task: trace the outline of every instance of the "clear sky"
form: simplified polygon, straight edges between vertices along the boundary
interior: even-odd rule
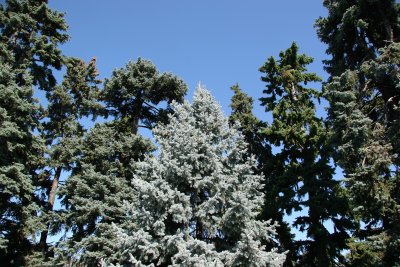
[[[313,25],[317,18],[327,14],[320,0],[283,0],[279,1],[265,0],[240,1],[236,0],[204,0],[200,1],[180,0],[117,0],[113,1],[97,0],[72,1],[49,0],[49,6],[65,13],[69,29],[70,41],[62,47],[64,54],[81,58],[87,61],[96,56],[101,79],[109,77],[114,69],[124,67],[129,60],[135,60],[139,57],[151,60],[162,72],[167,71],[179,76],[189,85],[189,92],[187,97],[190,101],[195,88],[199,81],[209,89],[223,108],[226,115],[230,114],[229,104],[232,93],[229,87],[239,82],[240,87],[255,99],[255,114],[264,121],[270,118],[259,105],[258,98],[262,96],[264,85],[260,80],[261,74],[258,70],[268,57],[273,56],[277,57],[280,51],[287,49],[294,40],[300,47],[300,52],[315,58],[315,62],[308,69],[325,78],[321,61],[326,58],[325,51],[326,47],[318,39]],[[305,237],[300,233],[293,229],[298,237]]]
[[[240,1],[236,0],[204,0],[200,1],[180,0],[141,0],[120,0],[110,1],[98,0],[72,1],[49,0],[50,7],[66,13],[71,40],[61,48],[66,55],[80,57],[87,61],[96,56],[101,77],[106,78],[110,76],[113,69],[124,67],[129,60],[135,60],[139,57],[149,59],[162,71],[171,72],[181,77],[189,86],[188,99],[191,99],[194,89],[199,81],[207,87],[221,104],[226,114],[230,113],[229,105],[232,94],[229,88],[236,83],[256,100],[254,113],[262,119],[267,116],[259,105],[258,98],[262,96],[264,85],[260,80],[258,69],[269,56],[278,56],[278,52],[288,48],[294,40],[300,47],[300,51],[316,59],[309,69],[324,77],[321,60],[326,58],[324,53],[326,48],[318,39],[313,24],[318,17],[327,15],[320,0],[283,0],[279,1],[265,0]]]

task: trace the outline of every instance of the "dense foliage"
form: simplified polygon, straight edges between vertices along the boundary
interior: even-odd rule
[[[132,256],[126,258],[135,266],[151,266],[155,265],[167,266],[280,266],[285,257],[283,253],[264,250],[263,242],[272,242],[271,235],[274,231],[274,225],[255,219],[263,200],[261,189],[261,176],[253,173],[254,158],[245,158],[246,146],[243,137],[234,126],[230,126],[220,107],[206,90],[200,87],[195,92],[192,104],[186,103],[173,105],[174,112],[167,125],[160,124],[152,131],[159,146],[159,153],[156,158],[148,157],[137,163],[137,169],[132,181],[135,199],[127,204],[127,218],[135,222],[135,226],[127,230],[119,229],[119,250]]]
[[[307,70],[312,58],[299,52],[299,47],[294,43],[276,57],[269,57],[260,70],[265,87],[259,94],[261,105],[272,119],[258,118],[253,114],[254,101],[237,84],[232,86],[231,115],[227,119],[209,92],[199,86],[191,104],[184,101],[188,86],[175,74],[159,72],[151,61],[140,58],[113,72],[104,81],[100,81],[95,58],[87,62],[64,54],[59,47],[69,39],[63,13],[50,9],[46,0],[7,0],[0,7],[0,260],[1,266],[95,266],[104,265],[143,266],[400,266],[400,6],[395,0],[324,0],[328,16],[318,18],[315,25],[319,39],[327,45],[325,68],[330,77],[325,81]],[[327,102],[326,117],[317,113],[321,100]],[[152,130],[156,143],[142,135],[143,128]],[[36,91],[42,91],[40,100],[34,98]],[[342,177],[334,174],[340,166]]]
[[[328,44],[327,54],[332,55],[332,59],[325,62],[327,69],[331,76],[325,88],[325,95],[330,104],[328,108],[328,122],[334,134],[331,139],[331,145],[335,150],[333,155],[337,164],[344,170],[345,193],[350,205],[350,219],[358,225],[349,241],[349,264],[353,266],[396,266],[400,264],[399,222],[400,216],[399,151],[399,117],[400,90],[399,85],[399,36],[400,30],[399,17],[400,11],[399,4],[393,0],[377,1],[363,0],[365,1],[325,1],[324,5],[329,9],[328,18],[320,18],[317,23],[318,34],[322,41]]]

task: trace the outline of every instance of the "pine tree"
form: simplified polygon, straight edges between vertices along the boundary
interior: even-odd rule
[[[316,74],[307,72],[307,65],[311,63],[313,59],[303,54],[298,54],[298,47],[294,42],[291,47],[284,52],[280,53],[278,62],[271,56],[259,70],[266,75],[261,78],[266,83],[265,96],[260,99],[266,110],[272,112],[273,118],[271,124],[262,130],[266,140],[273,146],[277,148],[264,170],[266,177],[266,186],[269,190],[266,195],[264,216],[279,222],[278,235],[283,247],[289,250],[286,266],[335,266],[337,261],[343,261],[341,251],[346,248],[347,229],[350,225],[346,218],[346,203],[340,196],[340,184],[333,179],[334,168],[330,165],[329,131],[322,120],[315,115],[316,107],[313,101],[320,99],[320,93],[313,89],[305,87],[309,82],[317,82],[321,80]],[[283,221],[285,214],[291,215],[293,211],[301,211],[306,214],[295,217],[293,227],[299,228],[301,232],[306,231],[308,239],[295,241],[288,224]],[[334,232],[329,232],[324,223],[329,221],[333,224]]]
[[[160,121],[165,121],[166,115],[169,111],[169,103],[174,100],[181,101],[186,91],[186,85],[177,76],[167,73],[159,73],[155,66],[148,60],[139,59],[135,62],[129,62],[125,68],[114,71],[111,78],[105,81],[104,88],[100,93],[100,99],[107,105],[102,113],[112,117],[112,121],[96,125],[83,140],[81,154],[65,186],[62,190],[63,203],[67,209],[67,227],[72,233],[72,237],[66,241],[67,248],[61,245],[57,260],[61,262],[70,261],[78,261],[90,265],[97,265],[102,258],[113,256],[114,234],[110,225],[121,223],[121,219],[124,212],[122,205],[125,201],[132,201],[134,194],[131,183],[131,176],[134,169],[132,162],[143,159],[144,155],[153,151],[154,147],[149,140],[142,137],[138,132],[139,127],[152,128],[154,124]]]
[[[398,19],[400,10],[399,5],[395,0],[324,0],[324,6],[328,9],[329,15],[325,18],[320,17],[316,22],[316,26],[319,38],[328,45],[327,54],[332,56],[332,58],[324,61],[327,72],[332,76],[338,76],[348,69],[355,70],[361,67],[362,63],[368,60],[376,58],[379,49],[384,47],[391,42],[398,42],[400,37],[400,23]]]
[[[119,229],[119,239],[120,253],[127,256],[124,264],[131,266],[280,266],[286,256],[275,251],[264,251],[262,242],[271,242],[271,235],[274,231],[274,225],[256,219],[263,197],[261,190],[261,177],[253,173],[255,160],[246,156],[246,144],[243,137],[236,128],[229,126],[228,120],[223,114],[220,107],[206,90],[199,87],[195,92],[193,103],[173,104],[174,111],[169,124],[159,124],[153,131],[159,147],[158,157],[146,157],[144,161],[137,163],[137,169],[132,181],[136,195],[135,200],[127,205],[127,219],[135,222],[136,226],[129,230]]]
[[[60,193],[63,197],[62,202],[66,209],[65,221],[67,229],[72,232],[72,236],[61,243],[55,261],[61,265],[66,263],[71,264],[83,263],[89,266],[96,266],[101,258],[112,256],[115,237],[111,228],[111,223],[118,223],[125,212],[121,205],[126,201],[131,201],[134,197],[129,178],[133,170],[130,163],[142,158],[154,148],[151,142],[140,136],[130,133],[119,132],[119,126],[116,121],[103,124],[98,124],[84,137],[80,158],[77,162],[77,166],[73,168],[72,174],[68,179],[66,185],[62,188]]]
[[[42,171],[47,166],[44,159],[45,149],[45,142],[36,133],[41,130],[40,121],[44,114],[33,96],[33,86],[37,86],[42,89],[51,90],[55,84],[55,79],[52,73],[53,68],[60,69],[63,63],[63,56],[57,46],[69,39],[65,32],[67,27],[63,18],[63,14],[49,9],[47,1],[13,0],[7,0],[4,5],[0,5],[0,61],[2,73],[1,84],[1,117],[0,121],[2,130],[1,141],[1,241],[2,246],[1,255],[2,263],[9,266],[31,265],[31,256],[37,248],[36,234],[47,227],[43,220],[43,202],[39,194],[44,177]]]
[[[347,192],[353,208],[354,219],[359,223],[363,222],[364,227],[359,227],[354,236],[355,241],[351,245],[350,261],[355,266],[394,266],[400,263],[400,248],[399,209],[400,205],[399,192],[400,185],[399,174],[399,147],[398,143],[399,129],[399,104],[398,99],[400,95],[399,81],[400,46],[397,42],[380,51],[383,53],[378,59],[365,62],[359,71],[347,71],[339,77],[334,77],[331,83],[327,84],[326,95],[331,104],[329,110],[329,119],[336,134],[333,137],[333,144],[337,146],[336,158],[338,163],[344,170]],[[382,95],[377,92],[377,88],[381,82],[389,86],[397,93],[391,102],[385,102]]]
[[[32,134],[32,129],[37,127],[40,114],[39,107],[33,98],[32,80],[27,72],[21,73],[26,85],[21,86],[16,83],[15,78],[17,74],[8,64],[0,63],[0,179],[0,210],[1,214],[0,225],[0,257],[4,265],[11,266],[22,266],[27,264],[27,257],[35,248],[35,235],[42,225],[38,217],[40,210],[34,195],[35,182],[32,178],[36,176],[35,171],[42,161],[41,156],[44,149],[41,139]]]
[[[335,159],[344,171],[347,193],[352,206],[353,218],[359,225],[350,244],[351,250],[349,254],[350,262],[354,266],[393,266],[399,263],[399,198],[399,137],[399,103],[400,93],[398,88],[399,62],[399,36],[400,32],[399,15],[399,4],[392,0],[378,1],[361,0],[363,1],[328,1],[324,3],[329,12],[327,18],[320,18],[317,22],[318,34],[322,41],[328,44],[327,53],[333,57],[325,62],[326,68],[331,75],[330,82],[326,87],[326,96],[330,103],[328,120],[333,130],[332,147],[336,148]]]
[[[136,134],[138,130],[139,126],[151,129],[154,125],[154,123],[165,119],[168,112],[168,104],[175,100],[181,100],[186,93],[187,88],[183,81],[179,78],[170,73],[160,73],[156,68],[152,62],[140,58],[135,62],[131,61],[123,68],[114,71],[110,79],[106,79],[102,96],[103,100],[107,105],[107,110],[108,114],[121,120],[128,127],[130,132]],[[167,108],[161,108],[157,105],[166,101]],[[138,125],[140,121],[143,125]]]
[[[11,68],[17,70],[17,84],[23,83],[23,74],[25,70],[29,70],[34,85],[38,85],[41,89],[50,90],[57,84],[52,72],[52,68],[60,70],[63,65],[63,57],[58,45],[66,42],[69,37],[65,32],[67,28],[64,18],[64,14],[49,8],[47,4],[47,0],[6,0],[6,4],[0,6],[0,30],[1,34],[0,51],[0,57],[11,66]]]
[[[57,217],[57,213],[52,212],[56,198],[58,188],[62,172],[69,172],[74,167],[79,156],[82,144],[82,139],[85,132],[85,128],[79,120],[84,117],[95,116],[101,111],[101,106],[97,100],[99,91],[98,85],[101,81],[97,79],[98,73],[95,63],[95,59],[93,59],[86,65],[82,60],[75,58],[69,58],[65,60],[67,69],[62,84],[58,85],[51,91],[47,92],[48,106],[46,112],[46,119],[43,123],[42,135],[45,140],[48,148],[47,154],[47,162],[43,177],[42,184],[44,206],[48,228],[43,231],[40,238],[40,244],[44,253],[48,253],[47,239],[49,230],[56,234],[60,228],[59,224],[50,225],[51,222],[62,220]]]
[[[245,140],[248,144],[248,154],[256,157],[258,164],[257,172],[260,172],[263,165],[269,158],[268,154],[270,154],[265,151],[270,151],[271,148],[265,142],[263,137],[260,133],[260,129],[265,126],[263,122],[256,117],[253,113],[253,99],[240,89],[239,85],[237,84],[231,87],[234,93],[232,97],[230,107],[231,105],[232,112],[229,118],[231,125],[238,123],[240,124],[240,131],[243,133]]]

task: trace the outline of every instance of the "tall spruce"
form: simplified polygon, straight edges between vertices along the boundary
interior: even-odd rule
[[[272,123],[262,130],[266,140],[274,147],[273,155],[264,168],[267,192],[264,213],[265,218],[271,218],[281,225],[277,231],[283,248],[289,250],[285,266],[335,266],[339,262],[343,262],[342,250],[346,248],[347,230],[350,225],[346,217],[346,203],[340,195],[340,183],[333,179],[334,169],[330,164],[329,131],[322,119],[317,117],[314,101],[319,100],[320,94],[317,90],[305,87],[309,83],[322,81],[316,74],[307,72],[307,66],[314,60],[303,54],[298,54],[298,47],[294,42],[290,48],[280,53],[278,61],[271,56],[259,70],[266,75],[261,78],[266,83],[265,96],[260,99],[267,112],[272,112]],[[307,238],[303,240],[295,240],[290,231],[290,227],[295,227],[307,234]],[[284,222],[284,215],[294,216],[293,226]],[[332,224],[333,232],[327,228],[326,223]],[[295,210],[301,214],[292,214]]]
[[[399,5],[395,0],[324,0],[323,3],[328,10],[328,16],[324,18],[320,17],[316,22],[316,26],[319,38],[328,45],[327,54],[333,57],[324,61],[327,72],[332,76],[338,76],[348,69],[353,70],[359,69],[364,62],[377,57],[379,49],[384,47],[391,42],[398,42],[400,37],[400,23],[398,19],[400,10]]]
[[[245,139],[235,127],[230,126],[220,107],[207,90],[200,87],[195,92],[193,103],[173,104],[173,113],[168,124],[159,124],[153,131],[159,147],[158,157],[147,156],[144,161],[137,163],[137,169],[132,181],[135,192],[135,200],[127,205],[127,220],[136,222],[135,227],[129,230],[119,229],[119,239],[120,253],[127,258],[120,263],[132,266],[281,266],[285,256],[275,251],[265,251],[262,242],[272,242],[271,235],[274,231],[274,225],[256,219],[263,197],[261,190],[261,176],[254,174],[255,159],[247,156]]]
[[[131,177],[133,170],[131,163],[143,158],[145,154],[153,150],[153,146],[150,141],[140,136],[127,132],[121,132],[119,122],[109,122],[104,124],[96,124],[85,137],[82,142],[82,147],[80,157],[65,185],[61,188],[60,193],[63,198],[62,202],[66,209],[65,220],[67,230],[72,233],[70,237],[66,236],[59,245],[54,262],[62,266],[64,264],[97,266],[101,258],[113,256],[114,252],[115,234],[111,227],[112,223],[119,223],[124,213],[122,206],[125,201],[132,201],[134,196],[129,177]]]
[[[240,89],[239,85],[237,84],[233,86],[232,85],[231,90],[235,93],[232,97],[230,106],[232,110],[229,120],[232,125],[236,123],[240,123],[240,130],[243,134],[246,141],[248,145],[248,154],[256,157],[258,165],[257,172],[260,172],[263,165],[269,157],[266,151],[270,151],[270,146],[267,145],[263,137],[260,133],[260,129],[265,126],[263,122],[256,117],[253,113],[253,99]]]
[[[35,236],[44,226],[39,218],[40,210],[40,204],[34,194],[37,174],[35,172],[40,165],[44,163],[41,156],[44,152],[43,141],[32,134],[32,130],[38,126],[40,113],[39,107],[33,98],[32,80],[27,72],[22,73],[25,84],[22,86],[17,84],[15,77],[21,73],[13,71],[11,66],[0,62],[0,178],[0,210],[1,214],[0,225],[0,258],[5,266],[24,266],[28,264],[29,258],[35,248]]]
[[[52,10],[48,6],[46,1],[14,0],[7,0],[0,8],[0,61],[2,73],[1,84],[1,126],[2,130],[1,139],[1,228],[1,237],[2,241],[1,258],[4,265],[11,266],[32,265],[30,261],[31,256],[39,247],[36,236],[40,231],[45,229],[46,225],[42,219],[44,203],[38,193],[42,189],[43,173],[46,163],[44,159],[45,151],[44,141],[36,134],[41,128],[39,121],[44,115],[37,102],[33,97],[33,85],[50,92],[56,82],[51,69],[60,69],[63,64],[63,56],[57,46],[67,40],[68,36],[65,32],[67,27],[63,18],[63,14]]]
[[[124,202],[132,202],[135,196],[131,183],[131,177],[134,170],[132,163],[142,159],[154,149],[152,143],[137,132],[140,127],[151,128],[160,121],[166,122],[169,105],[172,101],[182,101],[187,89],[183,81],[175,75],[168,73],[160,73],[150,61],[139,58],[136,62],[130,61],[125,68],[115,70],[110,79],[106,79],[103,90],[100,94],[100,98],[105,104],[104,114],[111,117],[111,121],[101,124],[97,124],[84,139],[82,152],[70,177],[62,190],[63,202],[67,209],[67,228],[72,231],[72,237],[67,240],[67,250],[58,253],[57,262],[82,262],[89,265],[97,265],[102,258],[113,256],[114,252],[115,235],[111,225],[120,223],[124,211],[122,207]],[[65,246],[59,247],[62,251]]]
[[[130,132],[136,134],[140,126],[151,129],[155,123],[161,120],[165,120],[168,112],[168,104],[175,100],[181,100],[186,93],[187,88],[181,79],[170,73],[160,73],[152,62],[139,58],[136,62],[130,61],[125,68],[118,69],[114,71],[111,78],[106,80],[102,94],[103,100],[107,105],[107,113],[117,118],[123,122]],[[167,108],[161,108],[159,103],[166,103]]]
[[[50,9],[46,0],[6,0],[5,5],[0,5],[0,30],[1,34],[0,51],[0,57],[14,69],[20,72],[17,76],[17,84],[24,83],[22,74],[25,70],[29,70],[34,85],[38,85],[41,89],[50,90],[56,85],[56,80],[53,74],[52,68],[60,70],[63,65],[63,55],[57,46],[66,42],[69,38],[66,33],[67,27],[63,13]]]
[[[348,197],[352,206],[353,218],[359,225],[350,244],[351,248],[349,255],[350,264],[354,266],[394,266],[400,264],[399,199],[399,109],[399,36],[400,32],[399,15],[399,4],[394,1],[364,1],[326,1],[325,5],[329,10],[328,16],[317,21],[318,34],[322,41],[328,44],[328,53],[333,57],[326,61],[326,67],[331,75],[330,80],[326,87],[326,96],[329,101],[328,118],[333,130],[332,146],[336,148],[335,159],[343,169]]]
[[[42,179],[43,199],[46,203],[44,206],[48,228],[43,231],[40,238],[40,244],[44,253],[49,253],[48,249],[47,240],[49,229],[52,234],[57,234],[61,226],[59,223],[50,223],[62,221],[58,213],[53,211],[61,176],[63,172],[70,172],[76,164],[82,149],[82,139],[86,130],[80,119],[91,116],[94,118],[101,110],[101,106],[98,100],[98,96],[99,90],[98,85],[101,81],[97,78],[98,74],[94,58],[86,65],[82,60],[75,58],[68,58],[64,60],[67,67],[62,84],[55,86],[54,90],[47,92],[48,106],[46,110],[46,119],[43,123],[42,135],[45,140],[48,149],[47,154],[47,162],[45,172]]]
[[[400,115],[398,101],[400,96],[399,81],[400,46],[397,42],[382,50],[382,56],[376,60],[366,61],[358,71],[347,71],[339,77],[335,77],[326,87],[326,94],[330,103],[329,112],[329,118],[335,133],[331,142],[337,147],[336,158],[339,165],[343,168],[348,196],[352,205],[354,219],[360,224],[358,229],[354,234],[354,241],[351,245],[350,260],[354,266],[394,266],[400,263],[400,248],[399,209],[400,205],[399,192],[400,187],[399,172],[399,147],[398,138],[400,133],[399,120]],[[385,102],[382,95],[377,92],[377,84],[382,77],[385,84],[392,84],[392,89],[398,92],[391,102]]]

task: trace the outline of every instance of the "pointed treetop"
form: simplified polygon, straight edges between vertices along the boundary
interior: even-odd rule
[[[138,266],[164,265],[173,266],[281,266],[286,254],[264,248],[265,243],[274,244],[272,238],[275,226],[256,219],[264,197],[261,191],[261,177],[253,172],[255,163],[253,157],[245,157],[247,143],[234,126],[230,128],[228,120],[223,113],[221,107],[204,87],[199,85],[195,91],[192,104],[186,101],[181,104],[175,102],[172,106],[174,111],[170,116],[169,124],[159,124],[153,131],[161,152],[155,157],[147,157],[144,161],[137,163],[137,169],[132,181],[135,192],[136,200],[128,204],[128,212],[135,221],[136,229],[119,229],[119,243],[121,253],[133,255],[126,260]]]

